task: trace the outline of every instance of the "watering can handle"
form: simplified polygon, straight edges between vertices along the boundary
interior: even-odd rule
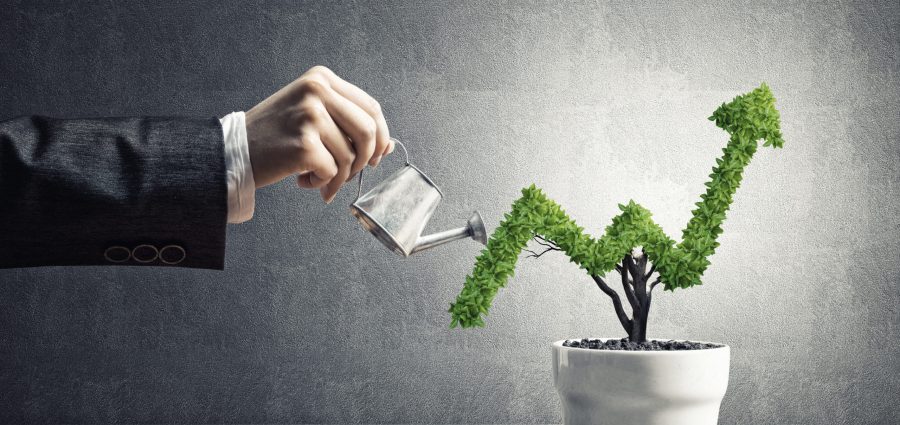
[[[409,156],[408,152],[403,143],[397,139],[392,137],[389,139],[391,140],[401,147],[404,153],[405,157],[405,165],[410,165]],[[363,173],[364,169],[359,172],[357,196],[356,197],[357,201],[360,198],[363,181]]]

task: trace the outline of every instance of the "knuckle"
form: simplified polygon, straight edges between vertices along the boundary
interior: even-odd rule
[[[381,141],[376,143],[376,148],[375,152],[378,153],[385,154],[390,145],[390,142],[386,140],[385,141]]]
[[[344,153],[339,155],[335,157],[335,160],[339,169],[343,172],[345,171],[349,172],[349,169],[355,160],[356,156],[353,152]]]
[[[382,108],[381,103],[374,99],[375,98],[370,98],[367,103],[366,107],[367,106],[369,113],[375,116],[382,116]]]
[[[313,152],[322,145],[322,143],[319,138],[315,136],[312,132],[304,132],[304,135],[300,138],[299,149],[304,151]]]
[[[328,75],[333,74],[333,71],[332,71],[328,68],[322,65],[317,65],[310,68],[307,72],[307,74],[311,74]]]
[[[343,181],[350,175],[351,171],[350,166],[346,165],[347,166],[339,166],[336,171],[335,175],[332,182],[337,183],[343,184]]]
[[[299,86],[301,90],[304,94],[321,95],[326,90],[326,85],[321,79],[313,77],[302,77],[298,82]]]
[[[322,176],[323,176],[325,180],[330,180],[337,176],[338,172],[338,171],[337,167],[333,166],[329,167],[328,167],[320,172]]]
[[[311,102],[306,104],[301,107],[301,113],[306,120],[311,122],[316,123],[324,122],[329,116],[327,110],[324,105],[318,102]]]
[[[354,152],[350,152],[343,155],[340,161],[340,165],[343,167],[349,167],[355,160],[357,156]]]
[[[376,124],[374,120],[368,119],[363,123],[361,127],[362,135],[365,139],[367,141],[374,139],[377,133],[377,128]]]

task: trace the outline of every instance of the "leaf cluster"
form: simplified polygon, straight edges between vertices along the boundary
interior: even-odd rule
[[[573,221],[558,204],[548,198],[534,185],[524,189],[489,240],[486,247],[477,258],[472,273],[466,277],[463,289],[449,309],[452,317],[451,327],[484,326],[484,319],[495,296],[513,274],[519,255],[533,235],[539,235],[557,246],[576,264],[590,275],[601,276],[614,269],[619,261],[634,248],[640,246],[654,265],[667,291],[701,284],[702,275],[710,263],[708,259],[719,245],[716,239],[721,233],[726,213],[740,184],[743,171],[756,151],[758,140],[764,139],[764,146],[779,148],[783,146],[779,114],[774,105],[775,100],[767,85],[762,86],[719,107],[710,118],[719,127],[727,131],[731,137],[711,173],[707,188],[682,234],[682,242],[676,245],[652,219],[651,212],[633,201],[619,205],[621,213],[614,217],[601,238],[594,239]]]

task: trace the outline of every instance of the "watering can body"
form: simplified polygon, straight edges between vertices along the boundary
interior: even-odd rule
[[[366,193],[358,196],[357,200],[351,205],[351,212],[369,232],[373,234],[380,242],[393,251],[405,257],[417,252],[459,239],[471,238],[486,245],[486,233],[483,222],[476,210],[464,227],[425,236],[421,236],[430,218],[444,196],[435,183],[420,170],[409,163],[407,154],[407,164]],[[360,172],[360,193],[362,184],[362,172]]]

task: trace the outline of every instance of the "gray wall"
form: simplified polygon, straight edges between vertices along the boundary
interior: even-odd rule
[[[590,232],[598,235],[617,211],[616,204],[632,198],[647,207],[669,234],[677,238],[727,137],[705,119],[717,105],[766,81],[777,96],[787,142],[784,150],[760,150],[747,171],[702,287],[657,295],[649,329],[654,336],[721,341],[733,346],[731,381],[721,414],[723,424],[887,424],[900,414],[900,243],[900,117],[898,113],[900,8],[896,1],[822,4],[632,4],[491,2],[201,3],[82,1],[62,4],[5,1],[0,10],[0,117],[37,113],[60,116],[164,114],[219,115],[248,108],[314,64],[325,64],[382,100],[393,134],[409,141],[414,162],[440,183],[447,196],[433,220],[433,230],[460,225],[472,209],[480,209],[492,229],[525,184],[538,183]],[[581,271],[560,255],[522,261],[509,287],[500,293],[484,330],[449,330],[447,310],[480,248],[473,243],[459,243],[403,260],[386,251],[347,214],[354,187],[329,206],[286,181],[258,192],[255,219],[228,229],[227,271],[100,267],[0,270],[0,422],[560,422],[560,406],[550,380],[549,342],[569,337],[622,335],[608,301]],[[396,158],[372,175],[386,176]]]

